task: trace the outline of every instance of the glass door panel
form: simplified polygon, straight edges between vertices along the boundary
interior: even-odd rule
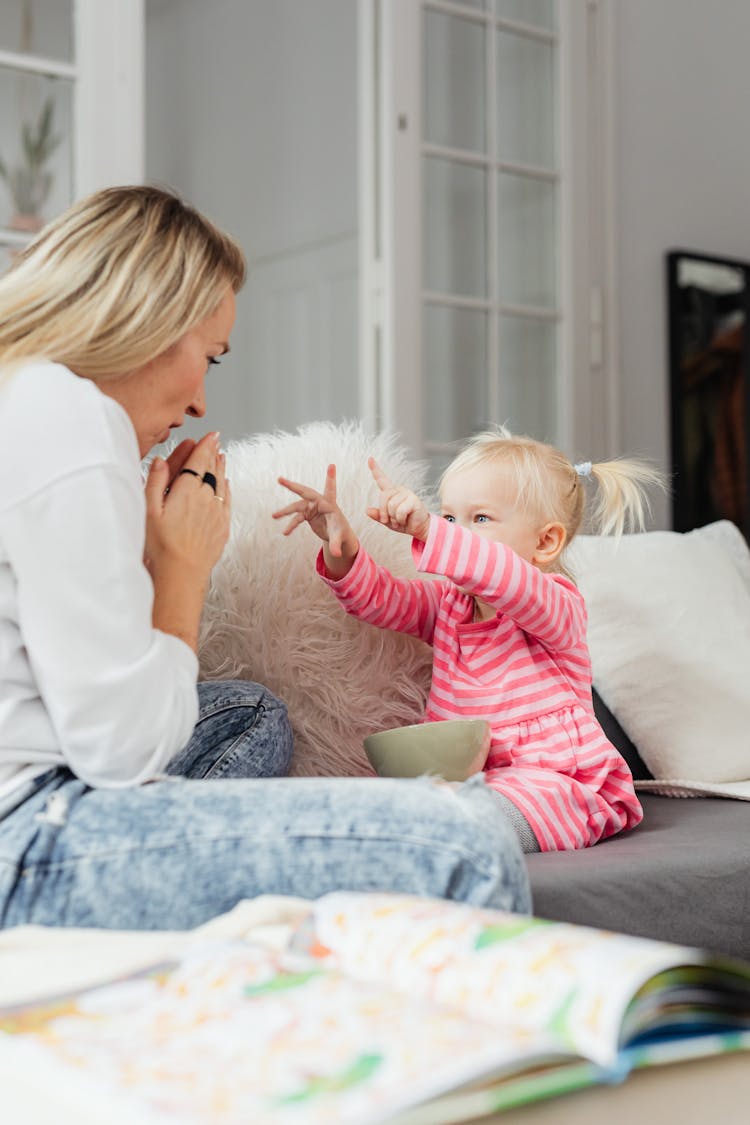
[[[486,146],[485,107],[485,29],[480,23],[427,9],[424,14],[424,134],[426,141],[451,147],[483,152]]]
[[[488,415],[486,381],[487,359],[487,314],[473,310],[427,305],[424,315],[424,364],[428,377],[424,400],[424,428],[433,443],[441,444],[459,441],[484,426]]]
[[[498,188],[498,272],[500,300],[505,303],[555,308],[557,299],[557,266],[558,254],[556,230],[556,183],[518,175],[500,174]]]
[[[0,67],[0,103],[4,111],[0,121],[0,227],[33,233],[50,217],[67,207],[72,196],[73,169],[72,142],[72,81],[62,78],[51,78]]]
[[[570,133],[559,129],[562,114],[570,112],[561,90],[573,29],[578,34],[586,0],[576,0],[575,22],[558,0],[485,0],[484,4],[444,0],[362,0],[372,18],[373,43],[381,43],[373,86],[381,116],[368,112],[367,127],[374,139],[375,190],[372,195],[373,231],[382,216],[388,240],[366,247],[365,260],[372,265],[364,305],[373,327],[372,338],[388,344],[368,362],[366,390],[380,410],[375,416],[404,434],[419,456],[427,457],[434,470],[475,431],[500,422],[544,436],[555,436],[560,405],[570,405],[560,389],[570,348],[557,343],[576,327],[562,298],[560,223],[573,164],[562,165],[562,151],[568,152]],[[399,111],[384,132],[382,112]],[[568,427],[572,414],[567,408],[558,429]]]
[[[540,27],[551,30],[557,26],[555,7],[555,0],[495,0],[497,16],[530,26]]]
[[[497,149],[499,159],[552,169],[556,161],[555,121],[556,55],[553,43],[499,30],[497,34]]]
[[[28,54],[68,62],[73,61],[73,0],[3,0],[0,4],[0,50]]]
[[[557,344],[558,326],[555,321],[519,317],[501,316],[499,331],[500,367],[502,374],[500,397],[501,420],[507,420],[514,431],[527,433],[539,439],[559,443],[559,391],[557,373]]]
[[[446,159],[426,157],[424,161],[424,283],[427,289],[474,297],[484,297],[487,286],[486,174],[483,168]]]

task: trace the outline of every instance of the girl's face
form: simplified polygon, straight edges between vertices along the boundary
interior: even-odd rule
[[[475,465],[449,473],[443,480],[441,495],[441,515],[449,521],[485,538],[508,546],[529,563],[537,564],[542,560],[539,556],[543,526],[539,520],[518,507],[516,490],[509,473],[496,463]]]
[[[186,416],[203,417],[205,413],[205,379],[209,370],[229,348],[229,339],[235,316],[235,294],[229,289],[213,314],[190,330],[165,352],[122,379],[96,381],[100,389],[120,403],[129,415],[137,435],[141,458],[155,445],[164,442],[169,436],[171,430],[182,425]]]

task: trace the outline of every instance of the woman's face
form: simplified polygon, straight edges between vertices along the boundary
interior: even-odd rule
[[[184,335],[168,350],[122,379],[112,380],[94,380],[102,391],[119,402],[129,415],[137,435],[141,458],[155,445],[164,442],[172,429],[180,427],[187,416],[203,417],[205,413],[205,379],[210,367],[229,351],[229,338],[234,323],[236,310],[234,293],[229,288],[215,312]]]

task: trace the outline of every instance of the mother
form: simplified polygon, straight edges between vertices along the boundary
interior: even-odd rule
[[[426,781],[282,778],[291,758],[291,734],[284,705],[261,686],[243,682],[197,684],[196,651],[201,610],[211,571],[228,537],[231,495],[217,433],[180,444],[167,460],[154,458],[144,489],[140,459],[189,416],[205,415],[204,378],[228,348],[245,267],[239,246],[171,192],[147,186],[106,189],[78,203],[44,229],[0,282],[0,911],[0,927],[24,923],[153,929],[191,927],[260,892],[313,897],[335,888],[403,890],[513,909],[528,909],[528,885],[514,830],[498,822],[491,794],[475,782],[455,791]]]

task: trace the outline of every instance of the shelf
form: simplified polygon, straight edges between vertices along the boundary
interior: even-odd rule
[[[75,64],[19,52],[0,50],[0,67],[11,69],[22,73],[35,74],[53,78],[61,78],[71,80],[77,79],[78,69]]]

